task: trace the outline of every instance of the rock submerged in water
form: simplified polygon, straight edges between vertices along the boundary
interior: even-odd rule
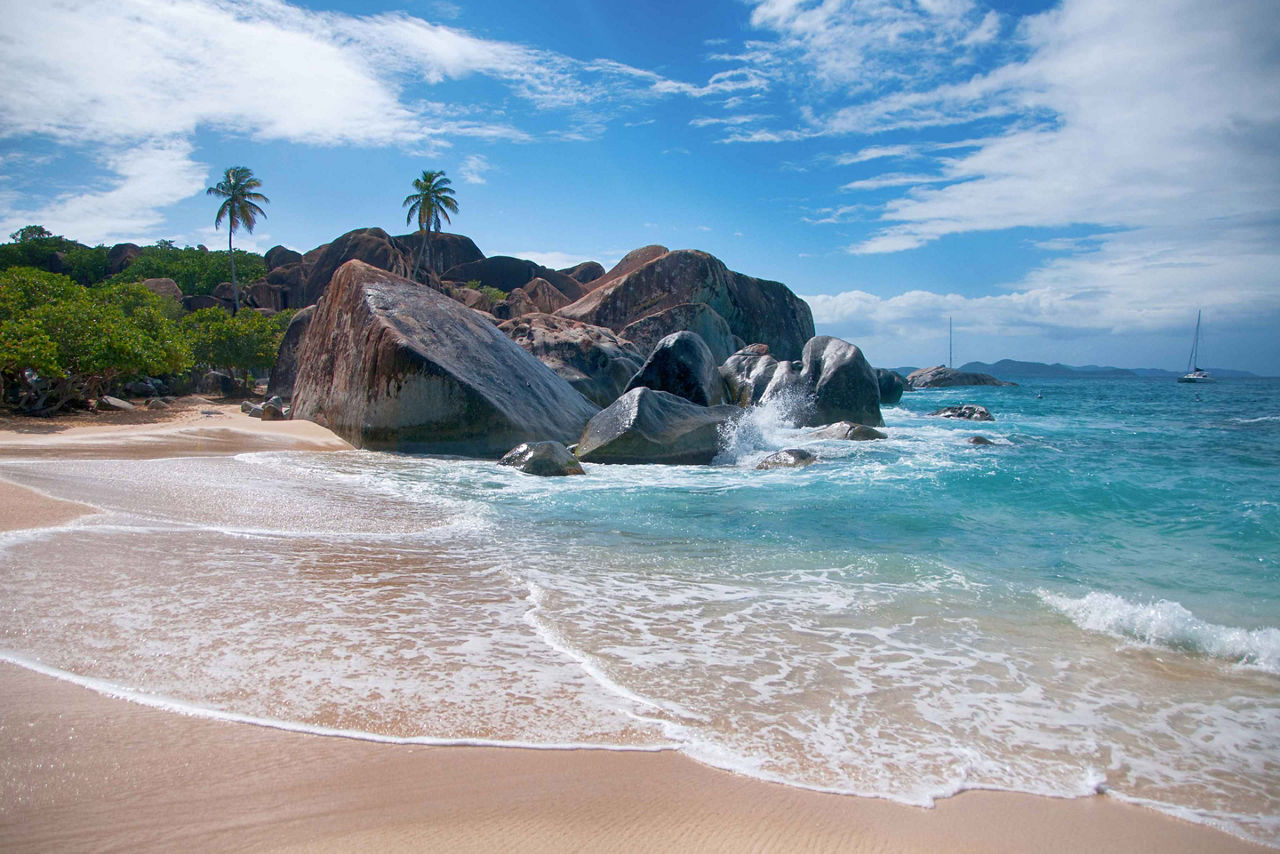
[[[982,435],[975,435],[968,440],[968,443],[977,446],[992,446],[996,443]]]
[[[893,405],[899,403],[905,390],[908,386],[907,380],[900,374],[889,369],[877,368],[876,372],[880,394],[880,401],[882,405]]]
[[[804,433],[805,438],[813,440],[837,440],[860,441],[880,440],[887,439],[888,435],[874,428],[848,421],[841,421]]]
[[[725,384],[717,369],[717,364],[710,350],[701,337],[692,332],[682,331],[662,338],[641,368],[629,382],[626,391],[642,387],[670,393],[701,406],[714,406],[726,403]]]
[[[429,288],[358,261],[350,261],[339,269],[317,308],[298,354],[299,371],[294,385],[293,417],[319,422],[358,447],[428,453],[446,453],[495,458],[522,442],[548,440],[571,442],[598,410],[568,383],[505,336],[484,316]]]
[[[739,350],[718,369],[727,384],[729,395],[741,405],[765,404],[778,400],[789,402],[789,416],[800,426],[817,426],[842,421],[851,421],[872,426],[884,425],[879,405],[879,380],[858,347],[843,340],[827,336],[816,336],[804,344],[800,363],[775,360],[768,347],[756,344]]]
[[[770,455],[761,461],[754,467],[758,470],[767,470],[779,468],[802,468],[817,462],[818,458],[813,453],[803,449],[784,449]]]
[[[963,404],[944,407],[928,414],[933,416],[956,419],[964,419],[974,421],[994,421],[995,419],[984,406],[970,404]]]
[[[500,465],[512,467],[528,474],[540,476],[557,476],[584,475],[585,471],[578,460],[569,452],[565,446],[557,442],[543,441],[542,442],[524,443],[511,450],[498,461]]]
[[[639,387],[627,393],[592,418],[584,429],[576,451],[579,460],[598,463],[703,465],[711,463],[718,451],[721,427],[739,416],[742,410],[733,406],[702,407],[670,393]]]
[[[919,389],[964,386],[1016,386],[1016,383],[1003,381],[988,374],[958,371],[941,365],[915,370],[906,379],[912,389]]]

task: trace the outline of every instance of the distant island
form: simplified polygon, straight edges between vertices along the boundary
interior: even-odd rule
[[[1152,368],[1126,369],[1117,367],[1092,365],[1074,366],[1057,363],[1052,364],[1004,359],[992,364],[976,361],[965,363],[958,370],[965,372],[990,374],[1002,379],[1071,378],[1176,378],[1181,372]],[[1209,373],[1219,377],[1258,377],[1249,371],[1222,368],[1208,368]],[[911,367],[901,367],[893,369],[905,376],[917,369]]]

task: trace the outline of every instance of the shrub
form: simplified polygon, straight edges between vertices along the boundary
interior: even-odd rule
[[[233,317],[224,310],[216,307],[196,311],[183,318],[181,326],[196,364],[208,369],[223,369],[233,378],[242,373],[247,382],[249,371],[256,368],[269,368],[275,363],[282,337],[293,312],[282,312],[268,318],[255,311],[243,310]]]
[[[174,280],[186,295],[211,294],[219,283],[230,280],[230,261],[227,252],[215,252],[193,247],[176,248],[171,241],[161,241],[156,244],[142,248],[141,253],[126,269],[112,278],[112,282],[136,282],[151,278],[169,278]],[[250,282],[266,276],[266,266],[262,255],[235,249],[236,277],[242,282]]]

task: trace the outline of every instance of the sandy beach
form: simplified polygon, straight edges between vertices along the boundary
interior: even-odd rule
[[[258,850],[285,851],[405,850],[850,851],[902,852],[947,851],[1264,851],[1225,833],[1102,796],[1071,800],[994,792],[968,792],[923,810],[879,800],[824,794],[763,782],[698,764],[678,753],[409,746],[316,736],[179,714],[105,695],[70,682],[7,663],[0,665],[0,848],[7,851],[80,850]],[[34,423],[7,420],[0,427],[0,459],[148,458],[295,449],[341,450],[348,444],[307,422],[262,423],[225,404],[188,400],[172,413]],[[0,479],[0,531],[63,524],[94,508],[51,498]]]

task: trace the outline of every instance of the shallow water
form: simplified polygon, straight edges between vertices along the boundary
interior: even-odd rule
[[[54,495],[88,502],[109,511],[60,529],[0,535],[0,643],[12,657],[164,699],[239,716],[396,739],[679,749],[707,763],[797,785],[924,804],[970,787],[1071,796],[1103,790],[1280,846],[1280,381],[1242,380],[1195,388],[1157,380],[1111,380],[917,392],[886,412],[888,442],[806,444],[824,459],[808,469],[756,472],[753,464],[772,450],[805,443],[776,411],[755,411],[729,436],[717,467],[588,466],[587,478],[538,479],[484,462],[368,453],[243,455],[235,458],[7,463],[0,474]],[[983,425],[927,417],[934,408],[961,401],[987,405],[999,420]],[[993,448],[967,444],[976,433],[997,441]]]

